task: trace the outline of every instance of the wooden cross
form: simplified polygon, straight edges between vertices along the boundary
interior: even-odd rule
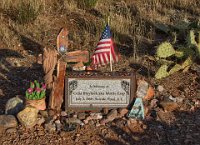
[[[64,92],[64,81],[65,79],[67,62],[76,62],[81,63],[85,62],[85,63],[89,61],[89,55],[88,51],[84,51],[78,50],[79,51],[68,52],[68,30],[65,28],[63,28],[57,37],[57,51],[53,50],[48,50],[45,48],[42,58],[43,66],[45,74],[45,75],[44,79],[46,84],[50,86],[51,90],[52,88],[49,100],[49,109],[51,109],[59,111],[63,102]],[[57,65],[57,73],[56,77],[53,78],[53,72],[56,65]],[[52,62],[52,64],[51,65],[48,63]]]

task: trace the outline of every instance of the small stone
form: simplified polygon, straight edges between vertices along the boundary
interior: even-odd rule
[[[6,130],[6,133],[13,134],[11,133],[16,133],[17,131],[17,129],[15,128],[10,128]]]
[[[58,134],[62,137],[64,137],[66,134],[66,132],[64,131],[62,131]]]
[[[37,135],[40,136],[44,136],[45,134],[45,132],[41,130],[39,131],[38,131]]]
[[[43,116],[37,119],[37,125],[41,126],[45,121],[45,120]]]
[[[156,99],[152,99],[154,100],[151,100],[150,104],[150,108],[154,108],[157,107],[158,100]]]
[[[24,106],[22,98],[21,100],[17,95],[16,97],[14,97],[8,100],[6,104],[5,113],[6,114],[13,115],[17,115],[22,109],[23,111]]]
[[[169,98],[171,101],[176,102],[177,102],[177,99],[174,97],[170,95]]]
[[[148,82],[147,82],[144,80],[139,80],[137,84],[138,84],[137,91],[136,92],[136,96],[145,100],[151,100],[153,97],[155,93],[154,90],[154,88],[149,85]]]
[[[109,111],[109,109],[107,108],[103,108],[103,113],[107,115]]]
[[[17,117],[20,123],[27,128],[31,128],[36,125],[37,121],[38,111],[37,109],[31,106],[27,106],[26,108],[17,114]]]
[[[157,87],[157,89],[159,92],[163,92],[164,91],[164,87],[160,85]]]
[[[78,117],[76,113],[75,115],[74,113],[73,118],[77,118]]]
[[[15,116],[11,115],[0,115],[0,133],[3,133],[6,129],[13,128],[17,127],[18,124],[16,119]]]
[[[15,66],[17,67],[21,67],[21,65],[19,61],[17,59],[14,63]]]
[[[125,116],[128,112],[129,110],[125,108],[121,109],[119,109],[119,117],[121,117]]]
[[[56,127],[55,122],[54,124],[51,120],[50,122],[45,124],[45,130],[50,133],[52,133],[56,131]]]
[[[104,125],[109,122],[108,121],[107,119],[102,119],[101,121],[100,119],[100,124],[103,125]]]
[[[76,134],[77,137],[81,136],[79,135],[81,134]]]
[[[90,115],[92,119],[96,120],[101,119],[103,118],[102,113],[91,113]]]
[[[183,103],[184,99],[185,98],[180,97],[176,97],[177,104],[178,103]]]
[[[82,120],[86,118],[86,114],[84,113],[78,113],[78,119]]]
[[[137,97],[142,98],[144,98],[146,96],[149,86],[149,84],[144,80],[139,80],[137,83],[138,85],[136,93]]]
[[[100,123],[96,123],[96,127],[98,127],[102,125]]]
[[[86,68],[83,63],[84,62],[80,62],[76,64],[71,68],[75,71],[84,71]]]
[[[84,125],[84,123],[80,120],[76,118],[67,118],[66,121],[66,123],[70,124],[72,123],[81,124],[79,125]]]
[[[61,111],[61,116],[63,117],[67,116],[67,113],[65,111]]]
[[[48,113],[48,115],[52,117],[56,115],[55,111],[51,110],[49,110]]]
[[[91,120],[98,120],[103,118],[102,113],[91,113],[90,116],[87,117],[84,121],[85,124],[89,124],[87,123]]]
[[[56,126],[56,130],[59,131],[61,131],[62,127],[62,125],[60,121],[61,120],[56,120],[55,122]]]
[[[115,109],[112,110],[108,113],[107,118],[108,120],[113,121],[116,117],[117,119],[118,113],[116,109]]]
[[[49,117],[48,116],[48,112],[44,110],[40,110],[39,113],[45,118]]]
[[[175,102],[161,102],[160,104],[164,109],[166,111],[171,112],[177,109],[178,108],[178,104]]]
[[[143,124],[142,123],[142,127],[145,131],[147,129],[147,125]]]

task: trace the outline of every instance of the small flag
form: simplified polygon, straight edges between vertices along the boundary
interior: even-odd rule
[[[102,66],[100,65],[105,65],[111,62],[112,64],[112,62],[116,62],[118,61],[118,57],[115,52],[114,49],[113,41],[112,40],[111,35],[110,28],[107,24],[103,32],[99,42],[98,43],[94,53],[92,57],[92,64],[95,65]]]

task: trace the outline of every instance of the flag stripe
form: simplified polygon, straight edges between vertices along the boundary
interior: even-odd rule
[[[112,45],[109,43],[104,43],[106,44],[101,44],[96,47],[99,48],[110,47]]]
[[[110,49],[103,49],[95,51],[95,55],[96,54],[104,52],[110,52]]]

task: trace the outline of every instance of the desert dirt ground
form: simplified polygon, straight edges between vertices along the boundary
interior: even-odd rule
[[[180,4],[178,0],[174,0],[168,3],[157,0],[153,0],[149,2],[145,0],[133,2],[129,0],[122,2],[110,1],[112,15],[111,28],[114,32],[114,39],[116,42],[116,46],[122,56],[120,62],[114,65],[114,70],[121,71],[126,71],[137,70],[137,79],[144,79],[150,83],[155,89],[155,98],[163,102],[163,96],[171,95],[174,97],[180,97],[185,100],[178,104],[177,110],[165,112],[156,110],[155,116],[141,121],[134,121],[131,126],[127,124],[126,119],[117,119],[104,126],[95,127],[95,121],[91,121],[89,124],[82,127],[78,126],[74,131],[69,132],[63,131],[52,133],[46,132],[43,126],[37,126],[28,130],[19,125],[16,130],[0,135],[0,144],[10,145],[11,144],[70,144],[86,145],[105,144],[121,145],[132,144],[164,144],[168,145],[196,144],[200,144],[200,111],[198,102],[200,98],[200,87],[199,60],[195,62],[197,69],[190,69],[186,72],[178,72],[168,77],[158,81],[154,77],[155,72],[158,68],[157,64],[147,57],[155,55],[155,46],[164,40],[168,40],[169,36],[159,31],[154,27],[153,23],[159,21],[171,25],[184,19],[192,20],[200,18],[199,2],[194,0],[190,2],[186,0]],[[5,106],[8,99],[19,95],[24,96],[24,93],[28,86],[30,80],[42,80],[44,75],[41,64],[37,64],[37,57],[42,51],[44,47],[56,48],[56,37],[59,31],[63,27],[67,27],[69,31],[70,46],[69,47],[70,51],[81,49],[92,52],[95,47],[101,33],[104,17],[103,13],[108,11],[104,0],[100,0],[94,8],[86,10],[76,6],[70,1],[71,6],[64,3],[58,3],[51,0],[49,10],[46,5],[44,12],[38,15],[34,21],[26,24],[19,24],[5,11],[1,12],[0,24],[1,28],[0,35],[0,104],[0,114],[4,114]],[[158,92],[155,88],[159,85],[164,86],[165,92]],[[134,48],[137,49],[137,59],[133,59]],[[101,71],[108,71],[110,67],[102,67]],[[1,4],[1,10],[5,9]],[[60,7],[63,5],[67,7]]]

